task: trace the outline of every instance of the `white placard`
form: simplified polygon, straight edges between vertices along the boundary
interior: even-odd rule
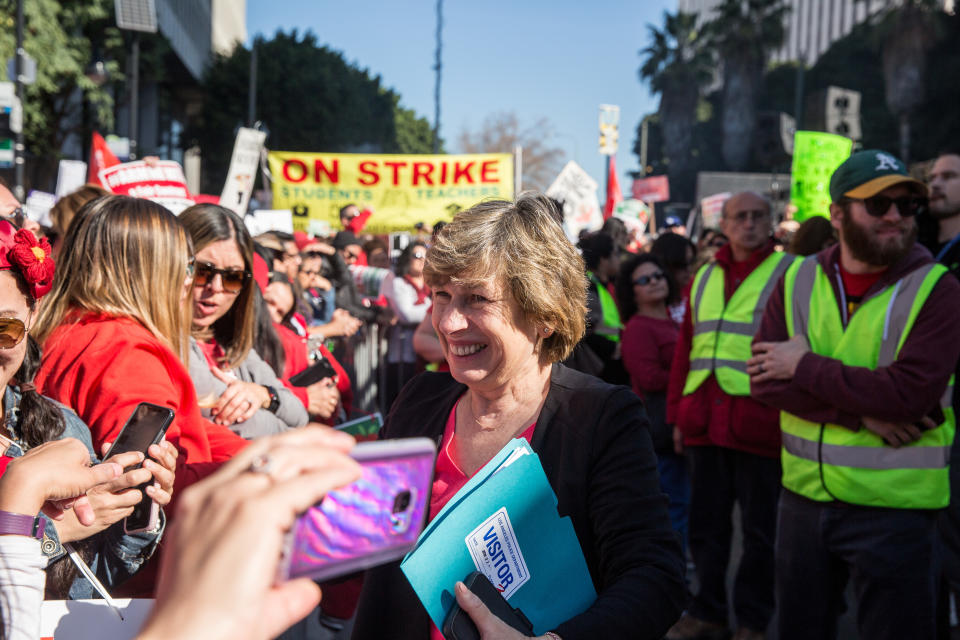
[[[87,163],[77,160],[68,160],[60,160],[55,194],[58,199],[75,191],[81,187],[86,183],[87,173],[88,168]]]
[[[564,167],[556,179],[546,191],[546,195],[564,202],[564,229],[569,239],[574,242],[578,240],[580,231],[584,229],[599,229],[603,222],[603,218],[598,196],[598,183],[574,161],[570,161]]]
[[[115,600],[124,620],[100,598],[89,600],[49,600],[43,602],[41,611],[40,640],[130,640],[135,637],[155,602],[150,599],[127,599]]]
[[[55,195],[43,191],[31,190],[29,193],[23,206],[24,212],[29,219],[35,221],[44,226],[51,226],[50,211],[58,199]]]
[[[244,221],[251,235],[254,236],[270,231],[281,231],[289,233],[293,233],[292,210],[270,210],[262,209],[253,212],[253,213],[244,217]]]
[[[220,200],[220,205],[232,210],[240,216],[244,216],[248,207],[259,163],[261,151],[265,141],[266,133],[258,130],[241,127],[238,131],[227,177],[223,189]]]

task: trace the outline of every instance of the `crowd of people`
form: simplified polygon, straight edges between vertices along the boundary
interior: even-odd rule
[[[538,455],[562,516],[569,516],[597,594],[596,602],[540,636],[541,640],[612,637],[682,640],[761,639],[773,625],[778,638],[834,638],[852,579],[860,634],[866,638],[935,638],[949,626],[950,592],[960,587],[960,509],[949,498],[959,476],[949,464],[955,426],[954,375],[960,361],[960,320],[955,312],[960,266],[960,155],[946,152],[934,162],[926,185],[888,152],[856,151],[831,177],[831,209],[777,238],[771,202],[755,192],[737,192],[724,203],[718,228],[702,230],[694,243],[674,220],[647,247],[632,246],[616,218],[573,244],[564,236],[562,204],[536,194],[480,203],[396,248],[362,231],[373,212],[350,204],[341,210],[341,229],[327,238],[273,231],[252,238],[242,217],[218,205],[198,204],[175,216],[158,204],[86,187],[57,203],[50,228],[19,229],[17,210],[0,202],[0,366],[5,431],[0,486],[0,600],[3,638],[35,638],[41,599],[116,595],[157,598],[140,638],[274,638],[318,606],[321,626],[358,638],[442,638],[395,562],[324,585],[305,580],[274,584],[282,537],[295,515],[359,473],[348,454],[354,439],[330,427],[381,409],[387,414],[379,438],[429,437],[438,447],[428,520],[513,438],[525,438]],[[175,415],[162,443],[99,461],[141,401],[168,407]],[[524,637],[506,626],[459,583],[448,588],[487,640]],[[122,521],[142,499],[141,485],[163,514],[151,530],[127,534]],[[743,541],[730,603],[726,587],[737,512]],[[322,379],[298,387],[295,374],[322,360],[330,366]],[[362,355],[373,338],[385,346],[373,376]]]

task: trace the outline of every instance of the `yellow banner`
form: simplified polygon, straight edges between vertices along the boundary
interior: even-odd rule
[[[438,220],[449,221],[456,212],[486,199],[512,199],[514,195],[514,174],[513,157],[510,153],[454,155],[330,154],[294,152],[269,152],[268,159],[273,181],[273,209],[291,209],[295,230],[310,231],[311,220],[329,223],[333,229],[339,229],[339,209],[352,202],[361,208],[370,207],[374,212],[364,228],[364,232],[377,233],[412,230],[419,221],[431,226]]]

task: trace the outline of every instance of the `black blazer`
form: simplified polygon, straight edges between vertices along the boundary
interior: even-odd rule
[[[642,403],[627,387],[616,387],[560,365],[554,365],[548,394],[534,431],[531,446],[538,453],[550,484],[557,495],[559,514],[570,516],[599,598],[589,609],[553,629],[565,640],[608,638],[660,639],[679,616],[686,598],[679,538],[671,529],[665,496],[660,491],[657,467]],[[429,636],[429,618],[396,562],[367,571],[352,638],[426,640]],[[427,436],[439,443],[454,402],[468,389],[445,373],[423,373],[407,384],[391,409],[380,438]]]

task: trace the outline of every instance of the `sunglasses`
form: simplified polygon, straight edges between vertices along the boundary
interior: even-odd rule
[[[666,278],[665,274],[661,272],[656,272],[649,275],[644,275],[637,278],[632,282],[636,285],[646,286],[652,282],[662,280]]]
[[[422,251],[418,252],[416,252],[412,253],[412,258],[417,259],[425,259],[426,255],[426,253]]]
[[[14,209],[7,215],[2,217],[13,224],[18,228],[22,228],[25,221],[25,214],[22,208],[18,206]]]
[[[924,214],[927,210],[929,203],[928,198],[920,196],[903,196],[896,198],[881,195],[877,195],[869,198],[861,199],[867,212],[870,216],[879,218],[884,216],[889,211],[892,204],[896,204],[899,213],[901,217],[911,217]]]
[[[9,349],[14,347],[20,343],[26,334],[26,330],[24,322],[16,318],[0,317],[0,349]]]
[[[245,270],[227,269],[220,269],[208,262],[199,262],[195,264],[194,286],[204,286],[212,282],[215,276],[219,275],[221,279],[221,285],[224,291],[232,294],[239,293],[246,281],[251,277],[251,273]]]
[[[299,273],[309,276],[312,276],[321,275],[322,272],[317,270],[301,269]]]

